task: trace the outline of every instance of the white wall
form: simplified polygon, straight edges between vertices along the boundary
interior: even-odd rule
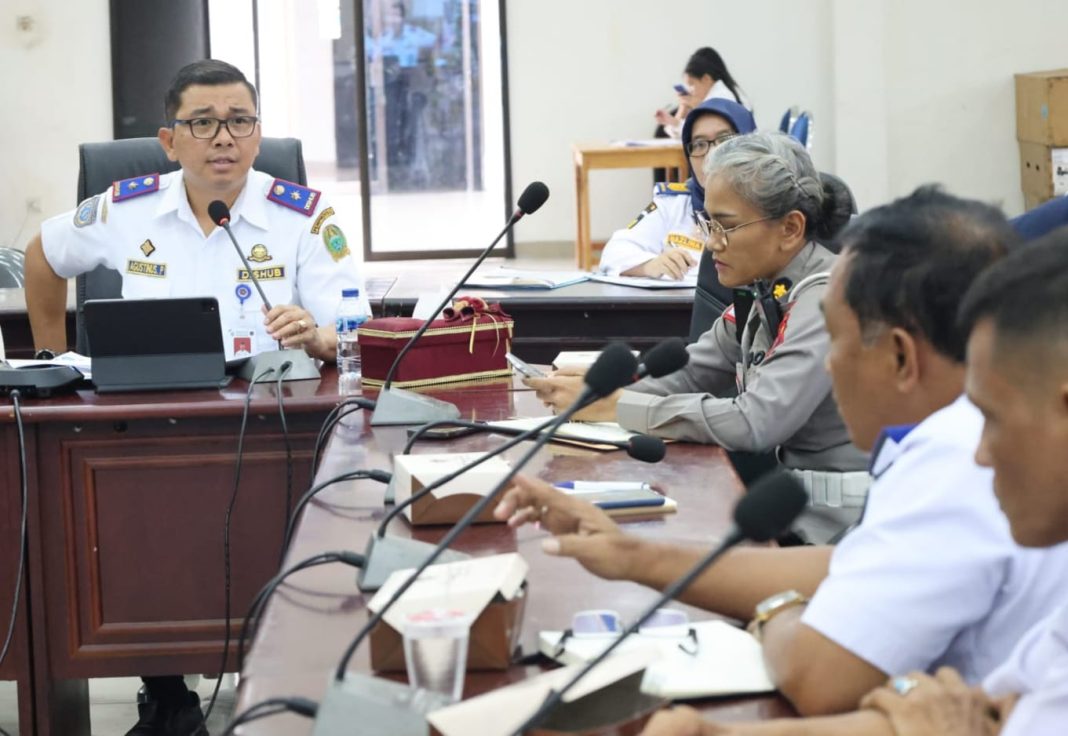
[[[4,0],[0,5],[0,97],[3,101],[3,131],[0,143],[0,247],[13,244],[20,248],[36,232],[43,217],[74,208],[77,189],[77,144],[91,140],[109,140],[112,136],[112,115],[109,7],[108,0],[81,0],[72,3],[59,0]],[[19,31],[15,25],[19,16],[32,17],[32,31]],[[27,201],[39,202],[41,212],[28,212]]]

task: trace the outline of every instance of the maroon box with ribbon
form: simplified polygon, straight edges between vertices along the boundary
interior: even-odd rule
[[[493,380],[511,377],[512,372],[505,357],[510,348],[514,322],[497,304],[489,304],[477,297],[461,297],[449,308],[443,310],[442,317],[433,321],[429,328],[403,359],[394,377],[393,385],[402,388],[415,388],[456,382]],[[399,352],[423,324],[423,320],[401,317],[387,317],[369,320],[360,327],[358,334],[362,364],[362,384],[367,387],[380,387]]]

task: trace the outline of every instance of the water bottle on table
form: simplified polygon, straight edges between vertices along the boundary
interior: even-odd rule
[[[360,350],[358,342],[358,331],[362,324],[369,319],[369,313],[360,297],[359,288],[343,289],[336,317],[338,386],[340,396],[359,394],[362,374]]]

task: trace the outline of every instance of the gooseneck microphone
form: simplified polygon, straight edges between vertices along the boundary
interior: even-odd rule
[[[495,246],[512,228],[523,217],[537,211],[549,197],[548,187],[543,182],[532,182],[520,195],[517,207],[495,239],[488,245],[400,351],[390,367],[377,399],[377,406],[370,422],[372,426],[421,424],[442,419],[458,418],[460,414],[458,408],[453,404],[401,389],[394,389],[392,385],[396,372],[402,360],[427,330],[440,311],[448,305],[461,287],[483,262]]]
[[[389,599],[368,621],[348,646],[339,663],[335,673],[335,681],[344,681],[348,664],[359,645],[427,568],[432,565],[455,540],[510,485],[513,478],[530,459],[546,444],[557,427],[567,421],[588,402],[607,395],[630,382],[637,369],[636,360],[628,347],[620,343],[613,343],[606,348],[587,372],[584,378],[585,385],[578,399],[554,419],[547,432],[527,450],[497,485],[469,509],[439,542],[431,553],[397,589]]]
[[[532,429],[520,432],[513,438],[461,468],[434,481],[396,506],[385,516],[374,534],[370,536],[364,553],[367,560],[358,577],[358,587],[364,591],[376,591],[395,570],[416,568],[434,549],[432,545],[412,539],[386,536],[387,525],[407,506],[416,502],[465,472],[517,445],[522,441],[536,437],[551,438],[552,434],[546,431],[556,422],[556,418],[551,418]],[[657,377],[675,372],[685,365],[690,357],[684,347],[680,350],[681,340],[671,339],[658,344],[647,352],[644,363],[622,380],[624,386],[645,375]],[[657,462],[664,457],[666,449],[661,439],[638,434],[629,440],[625,448],[630,456],[646,462]],[[439,424],[451,424],[455,426],[468,426],[476,424],[451,419],[425,424],[408,443],[414,442],[420,431]],[[463,554],[449,549],[442,561],[455,561],[463,558]],[[627,352],[629,360],[619,359],[620,366],[634,366],[633,355]],[[591,402],[585,400],[579,408]]]
[[[784,532],[804,509],[807,503],[807,495],[799,481],[784,471],[776,471],[757,480],[737,504],[734,511],[734,524],[725,539],[675,582],[668,586],[644,612],[602,652],[588,663],[558,690],[551,691],[538,709],[513,733],[518,736],[538,726],[562,700],[564,695],[594,668],[603,661],[628,637],[637,631],[644,622],[669,601],[675,598],[730,548],[745,540],[763,542],[776,538]]]
[[[268,369],[274,369],[273,375],[282,376],[281,366],[288,361],[290,365],[282,380],[286,381],[318,379],[320,376],[318,367],[314,359],[303,350],[293,349],[283,349],[279,340],[279,349],[260,353],[252,357],[241,366],[238,373],[239,377],[249,382]],[[230,227],[231,215],[228,205],[220,200],[215,200],[208,204],[208,215],[214,223],[225,230],[249,277],[268,311],[273,308],[262,287],[253,269],[250,265]]]

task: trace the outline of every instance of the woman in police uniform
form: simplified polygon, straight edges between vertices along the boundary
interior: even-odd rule
[[[777,449],[780,461],[790,469],[824,472],[865,471],[867,456],[852,445],[831,393],[830,379],[823,365],[829,342],[819,306],[835,254],[817,241],[827,241],[850,219],[848,196],[827,192],[806,150],[797,142],[781,133],[756,133],[731,139],[714,149],[705,162],[705,206],[697,217],[722,285],[731,288],[747,287],[753,295],[752,306],[744,316],[732,305],[689,350],[690,360],[685,368],[661,379],[646,379],[588,407],[577,417],[595,421],[617,421],[626,429],[678,440],[718,444],[731,451],[766,452]],[[559,372],[545,379],[524,379],[546,404],[558,409],[572,404],[582,384],[580,376]],[[866,473],[858,472],[855,481],[866,486]]]
[[[683,145],[688,155],[690,178],[683,184],[656,184],[652,202],[624,229],[614,232],[603,250],[599,269],[607,275],[682,278],[696,266],[704,244],[697,227],[695,212],[703,209],[705,193],[699,173],[708,152],[733,135],[749,133],[756,129],[752,114],[738,103],[727,99],[715,98],[704,102],[687,116],[682,133]]]

